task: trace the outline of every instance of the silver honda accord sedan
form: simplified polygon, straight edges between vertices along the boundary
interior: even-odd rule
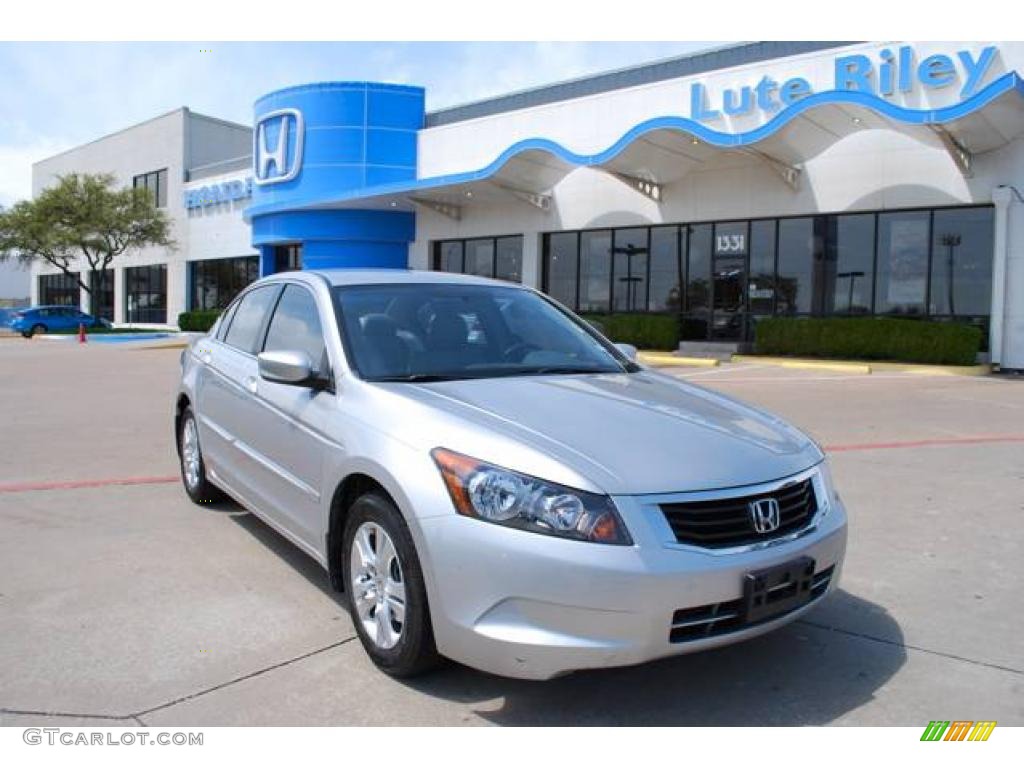
[[[282,273],[253,283],[228,307],[212,330],[183,353],[174,427],[185,491],[198,504],[228,494],[321,564],[334,588],[345,593],[359,638],[370,657],[384,672],[403,677],[424,671],[445,657],[500,675],[542,680],[578,669],[627,665],[745,640],[794,620],[836,588],[845,551],[847,519],[822,452],[811,439],[772,415],[635,363],[635,349],[612,344],[589,324],[537,291],[503,282],[443,273],[394,270],[339,270]]]

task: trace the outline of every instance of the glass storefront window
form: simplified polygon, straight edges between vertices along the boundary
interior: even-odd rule
[[[652,228],[650,236],[650,281],[648,310],[653,312],[678,311],[682,308],[681,299],[680,252],[680,235],[678,226]],[[682,242],[685,251],[685,237]]]
[[[750,311],[753,316],[773,315],[775,302],[775,254],[776,220],[760,220],[751,222],[750,231],[748,284],[748,295]]]
[[[823,276],[825,284],[823,314],[848,314],[863,315],[872,313],[872,288],[874,281],[875,214],[852,214],[828,217],[827,226],[825,267]]]
[[[614,271],[613,290],[613,307],[615,311],[631,312],[644,310],[647,304],[648,232],[646,228],[618,229],[614,232],[613,262]]]
[[[75,272],[70,274],[62,273],[39,276],[39,305],[65,305],[79,307],[80,298],[79,273]]]
[[[113,321],[114,317],[114,291],[115,275],[113,269],[109,268],[101,272],[95,270],[90,272],[90,278],[89,282],[91,294],[88,300],[89,304],[88,311],[98,317]]]
[[[287,245],[275,246],[274,253],[275,273],[302,270],[302,244],[289,244]]]
[[[569,307],[585,312],[680,312],[682,339],[751,339],[752,319],[775,315],[812,315],[817,316],[890,314],[968,319],[985,327],[990,309],[994,213],[991,205],[943,209],[848,213],[753,220],[548,233],[543,239],[543,289]]]
[[[438,244],[435,268],[436,270],[454,273],[463,273],[463,241],[447,241]]]
[[[440,271],[468,274],[517,282],[522,282],[522,262],[523,238],[520,234],[512,236],[479,238],[468,240],[458,240],[438,241],[433,244],[433,270]]]
[[[611,257],[612,238],[610,230],[600,230],[581,233],[580,246],[579,287],[579,312],[609,312],[610,306]]]
[[[545,265],[546,269],[545,290],[550,296],[571,309],[575,309],[577,305],[578,265],[578,255],[579,239],[578,234],[572,232],[549,234],[545,237],[546,252]]]
[[[875,300],[875,312],[879,314],[912,315],[924,315],[927,288],[929,245],[929,223],[930,215],[928,211],[883,213],[879,215],[878,228],[877,278]]]
[[[813,303],[814,248],[814,219],[809,217],[778,220],[778,263],[776,283],[777,287],[777,298],[776,313],[781,314],[811,314]]]
[[[929,313],[933,315],[971,317],[990,315],[993,251],[993,210],[989,208],[935,210],[933,222],[930,298]]]
[[[712,225],[708,224],[689,226],[689,231],[687,271],[686,311],[691,312],[707,310],[710,304],[710,285],[712,242]]]
[[[191,275],[191,309],[196,310],[224,309],[242,289],[259,278],[259,256],[204,260],[190,263]]]
[[[523,236],[496,238],[494,278],[500,279],[518,283],[522,281],[522,262]]]
[[[464,273],[477,276],[488,277],[493,276],[494,249],[494,241],[490,238],[479,240],[469,240],[465,242],[465,250]]]
[[[126,304],[126,318],[128,323],[167,323],[166,305],[167,293],[167,264],[160,264],[138,267],[125,268]]]

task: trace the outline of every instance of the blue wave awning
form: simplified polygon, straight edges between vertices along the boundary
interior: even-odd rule
[[[471,203],[505,200],[510,192],[522,196],[543,196],[569,173],[582,166],[658,185],[669,184],[713,160],[722,150],[747,151],[781,167],[795,169],[851,134],[870,129],[892,129],[927,142],[941,141],[966,175],[970,173],[970,157],[1000,148],[1024,134],[1024,85],[1015,71],[1002,76],[963,102],[937,109],[915,109],[896,105],[872,94],[856,91],[831,91],[814,94],[788,106],[763,125],[747,132],[733,133],[715,130],[688,118],[673,116],[653,118],[633,127],[604,151],[583,155],[548,138],[528,138],[509,147],[485,167],[471,171],[359,189],[309,206],[313,208],[373,208],[410,209],[422,203],[454,212]],[[246,216],[266,212],[251,207]]]

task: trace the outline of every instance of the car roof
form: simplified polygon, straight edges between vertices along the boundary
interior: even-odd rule
[[[443,284],[482,285],[512,287],[522,287],[517,284],[504,281],[470,275],[433,271],[402,269],[376,269],[346,268],[344,269],[309,270],[274,274],[273,278],[286,279],[290,276],[295,277],[318,275],[323,277],[333,286],[395,284]]]

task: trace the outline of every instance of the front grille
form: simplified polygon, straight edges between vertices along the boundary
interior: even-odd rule
[[[773,615],[762,621],[754,622],[747,621],[744,615],[744,600],[740,598],[735,600],[676,610],[673,615],[669,638],[671,643],[682,643],[721,635],[746,629],[768,621],[772,621],[786,615],[785,613]],[[833,565],[814,575],[811,586],[809,602],[814,602],[826,593],[834,571]]]
[[[817,507],[812,479],[785,486],[771,492],[741,497],[720,498],[700,501],[662,504],[661,508],[678,542],[712,549],[745,545],[767,540],[799,530],[809,523],[816,511]],[[754,530],[748,503],[767,498],[774,498],[779,504],[780,526],[770,533],[760,534]]]

